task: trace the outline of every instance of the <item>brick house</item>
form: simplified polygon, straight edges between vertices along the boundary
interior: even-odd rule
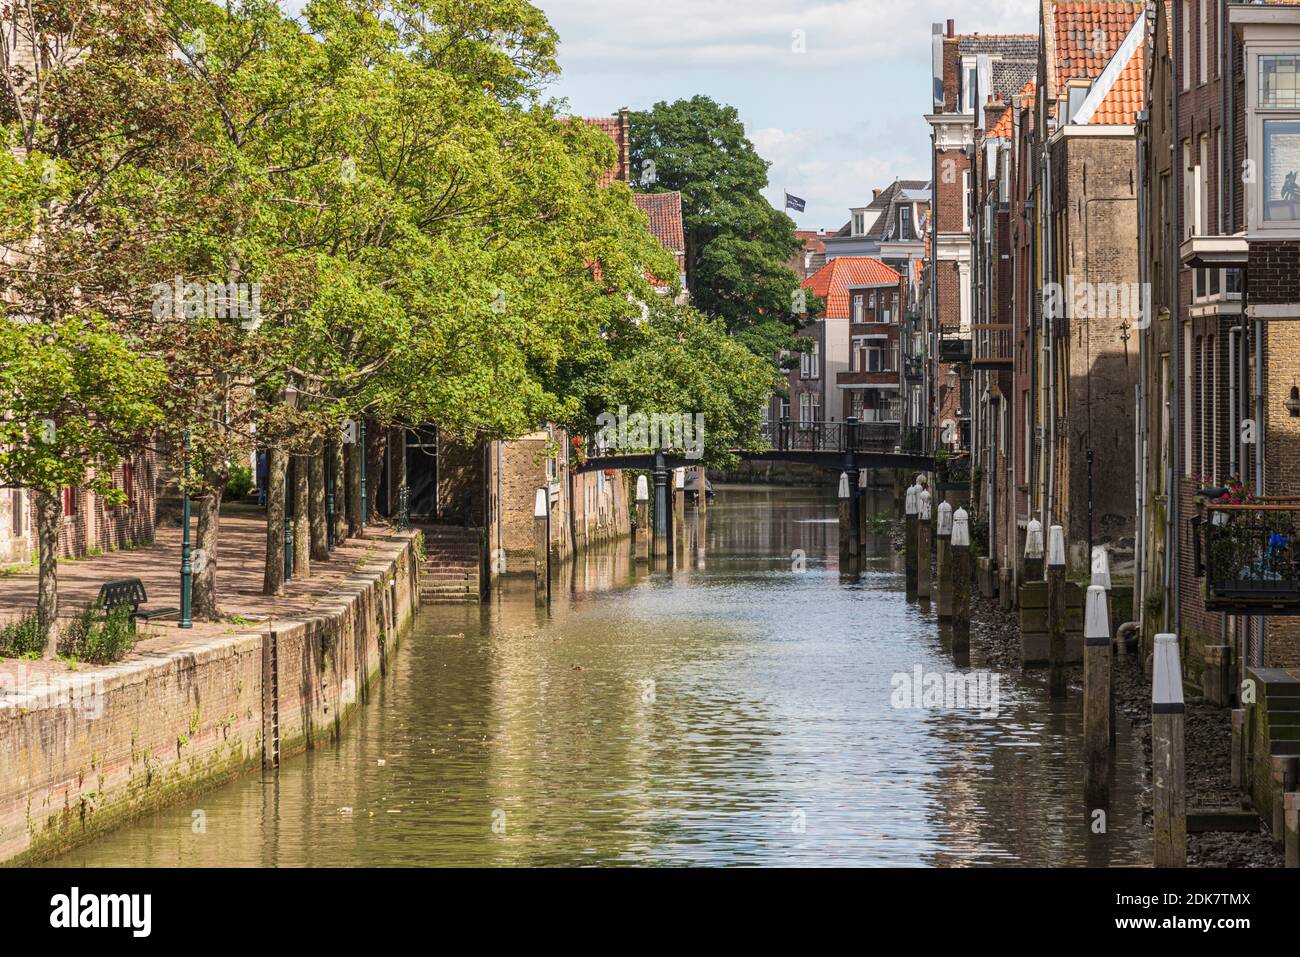
[[[1292,3],[1239,4],[1200,0],[1172,0],[1155,5],[1147,117],[1142,125],[1144,218],[1142,262],[1152,298],[1150,326],[1142,331],[1141,544],[1135,599],[1143,615],[1143,636],[1167,630],[1179,634],[1186,676],[1196,682],[1206,662],[1227,652],[1239,679],[1247,666],[1292,667],[1300,664],[1300,628],[1289,614],[1250,614],[1213,604],[1207,591],[1203,523],[1209,521],[1200,492],[1238,479],[1256,496],[1291,498],[1300,482],[1300,409],[1295,386],[1300,374],[1300,228],[1300,98],[1295,81],[1300,46],[1300,5]]]
[[[438,477],[436,498],[430,520],[482,528],[492,576],[505,572],[531,570],[534,547],[534,509],[537,489],[547,489],[550,504],[551,548],[555,554],[568,555],[594,542],[626,536],[631,533],[630,491],[622,471],[612,470],[578,474],[575,470],[582,453],[573,438],[555,423],[546,423],[535,431],[515,439],[466,445],[440,440],[431,428]],[[679,275],[671,277],[649,277],[658,294],[666,295],[679,286],[678,302],[686,302],[684,273],[686,252],[680,192],[634,193],[634,203],[648,218],[648,227],[663,248],[675,254]],[[616,164],[601,177],[601,188],[620,181],[633,188],[640,181],[630,166],[629,110],[623,109],[613,116],[585,120],[607,133],[616,145]]]
[[[1043,40],[1035,104],[1037,129],[1042,130],[1045,176],[1036,198],[1045,234],[1041,251],[1044,320],[1036,381],[1044,386],[1032,424],[1037,430],[1031,507],[1044,523],[1065,526],[1068,562],[1077,572],[1087,572],[1089,545],[1111,545],[1113,564],[1124,562],[1134,549],[1134,414],[1137,359],[1133,335],[1142,315],[1138,291],[1136,118],[1144,103],[1145,3],[1043,1],[1042,9]]]
[[[926,354],[937,357],[926,386],[930,407],[924,439],[927,448],[941,442],[953,448],[969,448],[975,411],[970,346],[974,296],[972,231],[974,223],[974,162],[977,139],[987,130],[983,105],[990,95],[1007,104],[1033,78],[1038,58],[1037,35],[957,35],[954,20],[933,25],[933,112],[925,116],[932,133],[933,175],[933,216],[926,268],[928,325]]]
[[[876,258],[856,256],[834,258],[802,283],[804,288],[827,303],[824,314],[810,321],[797,335],[814,341],[811,349],[801,354],[799,366],[789,371],[789,418],[796,423],[841,422],[851,417],[870,422],[899,423],[901,416],[900,330],[907,303],[908,284],[906,278]]]
[[[127,502],[120,506],[109,506],[89,490],[68,488],[60,492],[61,514],[58,538],[58,558],[81,557],[91,552],[145,544],[153,540],[156,518],[155,514],[157,461],[154,453],[139,453],[112,471],[113,486],[127,491]],[[0,565],[30,563],[37,550],[33,494],[26,489],[0,488]],[[13,71],[30,74],[35,65],[34,52],[28,36],[11,22],[8,27],[0,30],[0,43],[5,44],[6,59]],[[23,254],[10,248],[0,251],[0,263],[7,267],[20,263]]]
[[[801,249],[792,256],[788,263],[790,268],[801,280],[806,279],[819,270],[826,262],[825,230],[796,230],[796,235],[801,244]]]

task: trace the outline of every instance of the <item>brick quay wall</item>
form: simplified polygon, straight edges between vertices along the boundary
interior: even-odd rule
[[[36,864],[93,838],[132,818],[212,788],[240,774],[274,764],[284,756],[334,740],[367,693],[369,684],[386,666],[386,658],[419,607],[419,533],[389,535],[307,612],[257,625],[235,626],[234,633],[208,637],[153,653],[137,653],[111,666],[88,666],[6,688],[0,698],[0,863]]]

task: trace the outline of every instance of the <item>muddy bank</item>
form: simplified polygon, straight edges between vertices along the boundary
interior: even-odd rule
[[[1241,808],[1241,800],[1230,780],[1231,711],[1208,706],[1187,692],[1185,725],[1187,808]],[[1262,821],[1259,833],[1189,833],[1188,838],[1188,865],[1198,867],[1282,867],[1284,855],[1273,850],[1268,825]],[[1135,654],[1115,660],[1114,673],[1117,719],[1128,719],[1143,747],[1146,764],[1143,795],[1143,818],[1149,828],[1151,824],[1151,797],[1150,684],[1141,661]],[[995,600],[984,599],[976,594],[972,596],[971,619],[972,646],[990,667],[1006,673],[1020,670],[1019,624],[1017,611],[1002,611]],[[1070,668],[1071,693],[1082,693],[1082,667]]]

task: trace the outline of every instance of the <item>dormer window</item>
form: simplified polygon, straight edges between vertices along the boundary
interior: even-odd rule
[[[866,230],[866,219],[865,212],[856,210],[853,214],[852,227],[852,236],[861,236],[865,234]]]
[[[900,241],[911,241],[915,239],[912,216],[910,208],[906,206],[900,206],[898,210],[898,231],[897,236]]]

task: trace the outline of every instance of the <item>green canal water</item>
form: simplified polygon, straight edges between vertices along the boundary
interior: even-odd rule
[[[707,525],[672,572],[647,572],[624,546],[590,551],[566,568],[549,613],[534,608],[530,580],[512,582],[484,608],[430,607],[422,612],[367,704],[336,744],[285,760],[278,772],[248,776],[187,803],[148,816],[54,862],[91,866],[792,865],[1138,865],[1150,862],[1150,836],[1140,820],[1141,752],[1121,719],[1104,834],[1082,799],[1081,701],[1050,703],[1038,676],[1000,675],[995,715],[960,706],[901,707],[895,676],[957,671],[933,615],[905,601],[901,560],[883,545],[852,575],[838,569],[834,501],[823,489],[723,488],[707,513]]]

